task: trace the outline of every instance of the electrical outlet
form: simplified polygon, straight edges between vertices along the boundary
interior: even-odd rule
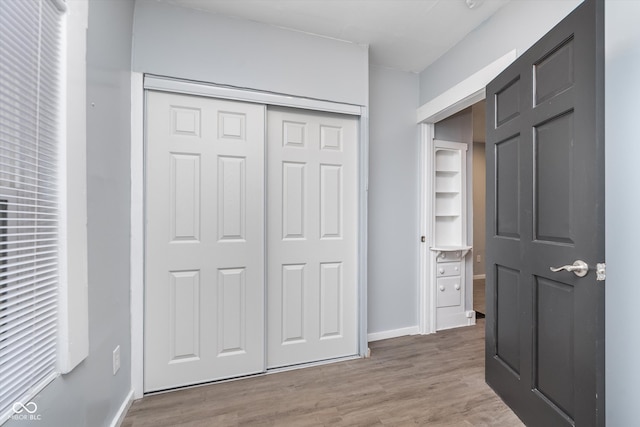
[[[116,375],[120,368],[120,346],[118,345],[113,351],[113,375]]]
[[[476,260],[477,263],[480,263],[481,261],[481,255],[477,255]]]

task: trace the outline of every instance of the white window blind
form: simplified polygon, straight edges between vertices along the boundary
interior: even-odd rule
[[[48,0],[0,0],[0,424],[10,415],[15,402],[25,403],[55,374],[56,360],[58,268],[58,166],[60,107],[61,11],[58,3]]]

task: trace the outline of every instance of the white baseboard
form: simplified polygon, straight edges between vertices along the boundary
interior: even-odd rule
[[[437,320],[437,331],[441,331],[443,330],[474,325],[476,324],[475,312],[472,311],[472,318],[467,317],[467,313],[463,311],[464,312],[457,312],[449,314],[439,314]]]
[[[473,280],[482,279],[486,279],[486,274],[481,274],[479,275],[475,275],[473,276]]]
[[[111,423],[109,427],[119,427],[123,422],[126,416],[128,410],[133,402],[134,391],[130,389],[130,391],[126,397],[123,402]]]
[[[414,335],[419,333],[419,326],[413,326],[409,327],[373,333],[369,333],[367,337],[369,342],[404,336],[410,335]]]

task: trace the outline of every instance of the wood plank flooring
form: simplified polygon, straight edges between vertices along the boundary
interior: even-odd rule
[[[484,382],[484,320],[479,320],[476,326],[443,331],[433,335],[403,337],[370,343],[371,358],[355,360],[210,385],[146,397],[133,403],[121,427],[202,426],[341,426],[405,425],[515,427],[524,425]]]

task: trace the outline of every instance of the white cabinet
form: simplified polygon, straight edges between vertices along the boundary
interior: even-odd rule
[[[467,144],[455,142],[434,140],[433,158],[433,183],[432,216],[431,278],[435,294],[436,316],[436,331],[469,324],[465,303],[466,297],[466,256],[472,247],[467,246],[467,205],[466,170]]]
[[[461,274],[461,263],[457,262],[451,262],[447,263],[438,263],[437,268],[437,277],[458,276]]]

